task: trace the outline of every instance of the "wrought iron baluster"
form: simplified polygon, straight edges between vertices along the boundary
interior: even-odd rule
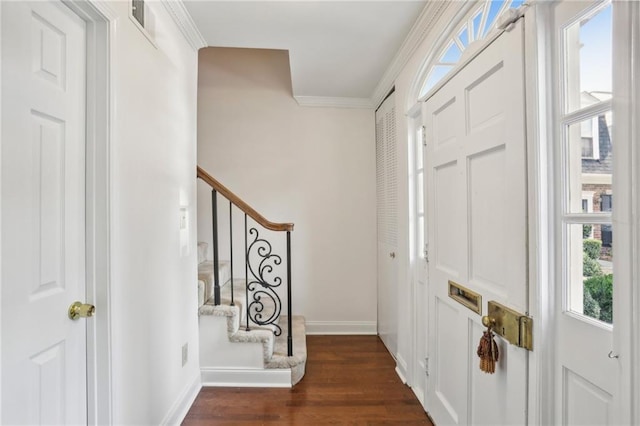
[[[248,305],[249,301],[249,290],[248,286],[249,280],[248,272],[249,256],[248,246],[247,227],[247,215],[245,212],[244,219],[244,228],[245,250],[245,284],[246,302],[247,306],[245,306],[246,312],[246,331],[250,331],[249,313],[249,309]]]
[[[282,311],[282,301],[276,289],[282,284],[282,278],[278,274],[277,268],[282,262],[281,256],[274,253],[271,244],[265,239],[260,237],[257,228],[251,227],[248,234],[252,237],[247,249],[248,279],[247,288],[251,295],[248,305],[249,319],[259,326],[269,325],[274,327],[274,334],[279,337],[282,333],[282,327],[277,323]]]
[[[212,191],[212,235],[213,239],[212,243],[213,257],[214,288],[214,305],[220,305],[220,294],[219,271],[219,264],[218,241],[218,225],[217,196],[217,192],[214,188]]]
[[[291,238],[290,231],[287,231],[287,290],[288,328],[287,342],[288,352],[288,356],[293,356],[292,326],[292,299],[291,276]]]
[[[233,204],[229,200],[229,227],[230,231],[229,235],[230,245],[230,281],[231,301],[230,305],[233,306],[235,305],[234,300],[234,288],[233,265],[233,232],[232,209]]]

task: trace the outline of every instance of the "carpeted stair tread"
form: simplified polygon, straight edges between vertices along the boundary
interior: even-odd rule
[[[280,336],[275,336],[271,329],[255,327],[248,331],[239,326],[239,320],[240,306],[204,304],[200,309],[200,314],[223,317],[227,317],[227,332],[229,341],[237,343],[262,343],[264,367],[268,369],[291,369],[292,386],[301,380],[305,373],[307,355],[305,319],[301,316],[293,316],[292,320],[293,330],[293,356],[287,356],[287,316],[281,316],[279,322],[282,329]]]
[[[273,351],[273,355],[265,364],[265,368],[271,369],[284,368],[290,368],[292,371],[292,386],[300,381],[304,375],[307,357],[305,320],[303,316],[293,316],[292,320],[293,334],[292,332],[293,348],[293,356],[287,356],[288,349],[287,340],[287,324],[288,320],[287,316],[280,316],[280,324],[282,328],[282,334],[276,337]]]
[[[213,265],[213,261],[204,261],[198,264],[198,281],[202,283],[203,291],[203,297],[200,304],[204,301],[205,304],[208,299],[213,297],[214,278]],[[226,261],[221,261],[218,263],[219,267],[219,281],[221,289],[226,287],[230,280],[230,262]]]
[[[293,316],[292,320],[293,330],[293,356],[287,356],[287,316],[281,315],[274,324],[257,325],[250,319],[250,330],[246,330],[246,307],[254,303],[252,310],[258,307],[251,291],[247,302],[246,279],[233,279],[233,286],[227,284],[231,282],[229,268],[229,262],[220,262],[221,304],[215,307],[213,297],[213,262],[209,261],[200,262],[198,267],[199,315],[204,316],[210,316],[227,317],[227,335],[230,342],[239,343],[258,343],[262,345],[264,367],[268,369],[290,369],[292,385],[298,383],[304,377],[307,356],[305,320],[303,316]],[[262,304],[262,319],[268,319],[275,311],[275,304],[267,297],[262,296],[260,300]],[[231,287],[234,291],[234,305],[231,306]],[[281,332],[278,337],[273,333],[281,327]]]

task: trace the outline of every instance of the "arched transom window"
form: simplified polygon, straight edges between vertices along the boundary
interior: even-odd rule
[[[525,0],[486,0],[480,2],[469,16],[444,44],[442,49],[438,56],[436,56],[437,60],[433,63],[428,73],[425,81],[420,91],[419,97],[423,97],[426,94],[443,78],[455,67],[470,44],[476,41],[484,39],[496,25],[497,17],[508,8],[517,8],[523,4]]]

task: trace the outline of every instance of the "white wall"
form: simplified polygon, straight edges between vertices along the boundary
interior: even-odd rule
[[[111,206],[111,291],[113,399],[113,424],[161,424],[187,387],[199,379],[197,317],[196,237],[195,230],[196,191],[195,180],[196,144],[197,54],[187,43],[160,2],[148,2],[148,7],[155,17],[157,49],[150,43],[128,17],[128,2],[111,2],[111,6],[119,17],[112,39],[112,69]],[[187,256],[181,257],[179,242],[179,207],[182,202],[189,205],[191,249]],[[181,346],[189,342],[189,361],[183,369],[181,362]]]
[[[295,222],[292,238],[293,311],[306,316],[309,331],[341,331],[366,330],[375,332],[376,310],[376,229],[374,112],[370,109],[301,108],[292,97],[288,55],[287,51],[241,49],[207,48],[199,52],[198,127],[198,163],[272,222]],[[210,197],[205,185],[199,184],[199,205],[198,238],[203,241],[211,241]]]

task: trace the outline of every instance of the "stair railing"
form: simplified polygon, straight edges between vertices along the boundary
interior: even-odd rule
[[[248,224],[248,217],[267,230],[279,232],[286,232],[286,245],[287,323],[287,338],[288,356],[293,356],[292,327],[291,269],[291,233],[294,227],[293,223],[278,223],[270,222],[240,198],[198,166],[196,176],[211,187],[213,271],[214,278],[213,289],[214,305],[221,305],[221,287],[219,273],[218,206],[218,195],[224,197],[229,203],[229,224],[231,305],[234,305],[234,280],[233,273],[234,269],[233,248],[233,205],[244,213],[245,270],[246,284],[245,288],[247,304],[246,311],[246,328],[249,332],[251,322],[260,326],[269,325],[274,326],[274,335],[279,336],[282,332],[282,328],[276,323],[282,311],[282,302],[276,290],[282,283],[282,278],[273,275],[275,266],[281,265],[282,257],[274,252],[271,243],[260,236],[257,228]],[[274,312],[269,312],[265,310],[267,301],[273,302]],[[260,259],[256,264],[252,259]]]

